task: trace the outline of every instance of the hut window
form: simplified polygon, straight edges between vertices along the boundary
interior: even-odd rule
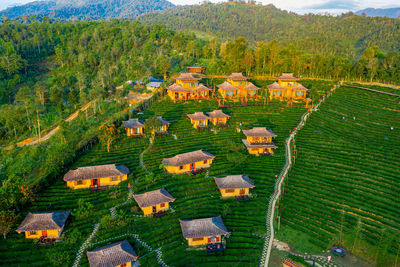
[[[204,160],[204,164],[207,164],[208,162],[208,160]]]
[[[225,189],[225,192],[228,193],[232,193],[236,190],[232,189]]]
[[[36,231],[31,231],[30,230],[29,235],[36,235]]]
[[[76,180],[76,185],[82,185],[83,183],[83,181],[81,180],[77,181]]]
[[[161,203],[160,206],[161,208],[165,207],[165,203]]]
[[[198,238],[194,238],[191,240],[196,241],[203,241],[204,239],[204,237],[200,237]]]
[[[122,267],[126,267],[127,265],[127,263],[125,263],[118,266]]]
[[[111,181],[118,181],[119,179],[119,177],[111,177]]]

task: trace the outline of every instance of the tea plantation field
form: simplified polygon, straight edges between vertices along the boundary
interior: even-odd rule
[[[314,112],[307,124],[295,139],[295,163],[284,187],[284,193],[279,212],[282,217],[283,230],[278,237],[296,244],[298,249],[309,251],[313,248],[325,249],[334,244],[343,244],[354,253],[365,257],[378,266],[393,266],[400,249],[400,186],[400,107],[399,98],[352,88],[341,87],[321,107],[319,112]],[[295,233],[307,233],[309,246],[299,243]]]
[[[121,240],[119,236],[125,234],[140,257],[140,261],[143,266],[153,266],[157,264],[156,253],[137,243],[130,235],[135,233],[148,245],[162,252],[162,258],[167,265],[175,266],[258,266],[265,230],[266,203],[273,188],[274,180],[284,163],[284,143],[290,130],[294,128],[305,110],[302,104],[294,104],[291,108],[281,105],[224,108],[224,112],[232,116],[228,128],[212,128],[208,130],[197,130],[192,128],[187,114],[199,111],[208,112],[217,108],[217,103],[213,100],[199,102],[175,103],[166,98],[155,102],[142,114],[131,115],[144,120],[152,116],[162,116],[171,123],[168,136],[156,136],[154,144],[149,147],[149,138],[129,138],[121,135],[108,154],[102,145],[97,144],[78,159],[74,167],[113,163],[126,165],[131,171],[127,181],[111,190],[91,193],[86,190],[72,190],[67,188],[61,176],[58,181],[40,194],[31,205],[21,215],[21,221],[28,211],[57,211],[78,209],[78,200],[92,204],[89,216],[79,217],[73,213],[70,217],[64,231],[62,241],[51,247],[37,247],[33,241],[24,239],[22,234],[11,233],[6,240],[0,240],[0,265],[15,266],[46,266],[50,265],[71,266],[80,247],[92,231],[94,224],[103,223],[93,241],[96,244],[88,248],[92,249]],[[227,249],[224,255],[208,255],[204,250],[188,249],[187,244],[182,235],[178,220],[213,216],[222,215],[224,222],[231,234],[227,239]],[[172,205],[172,212],[161,218],[140,217],[141,213],[134,200],[117,209],[117,218],[110,223],[110,208],[125,201],[128,195],[127,183],[132,184],[134,193],[140,193],[164,187],[177,199]],[[209,171],[195,176],[167,174],[160,166],[162,158],[199,149],[203,149],[217,156]],[[252,191],[253,196],[249,202],[239,202],[221,199],[212,176],[223,176],[232,174],[248,174],[256,186]],[[241,141],[245,136],[236,129],[256,127],[262,126],[273,130],[278,136],[274,141],[278,148],[272,156],[261,157],[249,156]],[[313,89],[315,96],[323,94],[331,88],[332,83],[314,82]],[[139,155],[147,148],[143,163],[153,173],[149,176],[139,163]],[[81,266],[88,266],[85,252],[81,261]]]

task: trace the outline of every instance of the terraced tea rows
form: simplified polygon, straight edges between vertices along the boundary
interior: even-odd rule
[[[142,239],[155,248],[161,247],[165,263],[170,265],[181,266],[190,262],[197,266],[202,264],[213,265],[226,264],[244,266],[256,266],[262,247],[265,221],[265,202],[272,189],[274,178],[284,163],[284,149],[278,149],[273,157],[249,157],[242,143],[243,134],[236,131],[236,127],[266,126],[273,129],[278,136],[276,144],[283,147],[284,140],[288,133],[296,124],[304,110],[300,108],[270,107],[242,107],[223,110],[232,116],[228,128],[201,131],[193,129],[186,114],[198,111],[211,111],[216,108],[216,103],[212,101],[194,102],[175,104],[166,99],[154,104],[143,114],[143,119],[153,115],[161,115],[171,123],[168,136],[157,137],[155,143],[144,156],[144,162],[149,169],[157,175],[151,184],[143,176],[139,178],[134,188],[137,193],[164,187],[177,199],[172,205],[175,212],[161,218],[139,218],[134,226],[135,232],[139,233]],[[222,214],[225,223],[231,233],[227,243],[227,248],[225,256],[207,256],[205,251],[194,250],[186,251],[187,245],[182,236],[178,219],[197,218],[215,216]],[[163,158],[198,149],[202,149],[214,154],[216,158],[208,173],[194,176],[184,175],[173,176],[165,173],[159,166]],[[222,200],[212,177],[246,172],[257,186],[253,191],[254,198],[246,203],[239,203],[233,200]],[[238,150],[241,163],[227,160],[227,156],[231,150]],[[112,232],[97,235],[99,240],[111,236]]]
[[[353,247],[355,240],[361,237],[380,249],[386,246],[391,253],[398,253],[395,241],[399,242],[400,230],[400,218],[398,214],[400,208],[399,189],[400,169],[400,110],[397,98],[386,95],[342,87],[321,106],[321,110],[313,115],[296,139],[297,158],[287,181],[281,206],[282,222],[294,229],[310,234],[310,242],[321,248],[325,248],[335,242],[339,242],[341,238],[340,229],[343,228],[342,236],[347,236],[344,241],[349,247]],[[348,237],[355,231],[358,219],[361,223],[361,234],[357,237]],[[376,252],[369,251],[370,258],[376,263],[377,260]]]
[[[36,211],[75,209],[80,198],[94,205],[94,212],[89,218],[77,219],[72,215],[65,229],[66,239],[52,247],[36,247],[31,241],[23,239],[22,235],[13,234],[0,245],[0,264],[21,266],[32,265],[39,266],[48,264],[51,255],[60,254],[61,262],[71,264],[80,246],[89,237],[94,225],[100,222],[103,217],[110,214],[109,209],[114,206],[125,201],[127,194],[127,183],[133,185],[134,192],[143,192],[164,187],[177,199],[172,205],[173,212],[161,218],[142,218],[134,201],[117,209],[117,213],[136,219],[134,223],[122,226],[107,227],[101,226],[92,242],[99,246],[108,244],[115,237],[124,235],[130,240],[138,254],[142,265],[151,266],[157,264],[156,254],[161,255],[164,262],[169,265],[180,266],[190,263],[196,266],[203,265],[257,266],[260,257],[265,229],[265,204],[273,188],[274,180],[284,163],[284,141],[298,121],[305,109],[298,105],[292,108],[280,106],[255,106],[228,108],[223,110],[232,116],[228,128],[201,131],[193,129],[186,114],[198,111],[211,111],[217,108],[217,104],[214,100],[200,102],[176,103],[164,99],[155,103],[138,118],[144,119],[156,115],[161,115],[171,123],[168,136],[158,136],[144,157],[144,163],[156,176],[147,176],[145,171],[139,164],[139,155],[149,144],[148,138],[120,138],[108,154],[100,144],[84,154],[76,163],[75,167],[110,163],[125,164],[132,172],[126,181],[119,186],[121,192],[116,200],[111,197],[112,192],[108,191],[91,193],[85,190],[71,190],[66,187],[61,176],[59,181],[41,194],[29,210]],[[221,215],[231,234],[227,242],[227,249],[224,256],[207,255],[205,251],[189,249],[182,235],[178,219],[207,217]],[[202,149],[217,156],[209,172],[197,176],[181,175],[175,176],[167,174],[159,166],[163,158],[198,149]],[[241,141],[244,136],[237,128],[250,128],[255,126],[265,126],[273,130],[278,136],[274,142],[279,146],[274,155],[267,157],[256,157],[248,155]],[[248,202],[237,202],[233,200],[222,200],[212,177],[241,173],[248,174],[257,187],[252,191],[254,197]],[[140,239],[154,249],[152,252],[136,242],[131,236],[134,232]],[[76,228],[80,233],[75,242],[67,243]],[[86,255],[81,259],[81,265],[88,265]],[[318,91],[324,88],[319,84]]]

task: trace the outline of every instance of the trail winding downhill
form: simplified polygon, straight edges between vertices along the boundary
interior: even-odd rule
[[[305,125],[305,123],[312,113],[318,111],[320,105],[324,102],[326,98],[330,97],[336,89],[336,85],[335,87],[331,89],[329,93],[324,97],[310,110],[303,114],[299,122],[288,138],[286,139],[285,146],[285,158],[286,156],[285,164],[278,177],[275,183],[274,192],[270,198],[268,202],[266,220],[266,233],[260,263],[259,265],[267,267],[268,265],[274,237],[274,216],[276,203],[280,196],[281,192],[281,186],[284,180],[287,176],[288,172],[292,165],[292,156],[290,147],[293,140],[296,135]]]
[[[29,138],[23,141],[17,143],[17,146],[20,147],[30,145],[35,145],[46,141],[52,136],[59,130],[59,126],[56,126],[56,127],[52,129],[40,138],[41,139],[35,138]],[[80,111],[85,111],[97,100],[92,100],[83,107],[77,110],[65,119],[66,122],[69,122],[75,120],[78,116]]]

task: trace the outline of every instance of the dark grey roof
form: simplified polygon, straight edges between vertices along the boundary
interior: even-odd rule
[[[169,194],[165,188],[147,192],[141,194],[137,194],[133,195],[134,198],[140,207],[144,207],[155,206],[155,205],[164,203],[168,202],[172,202],[176,199]]]
[[[277,90],[284,90],[285,88],[280,85],[278,84],[280,83],[275,82],[274,83],[267,86],[268,89]]]
[[[207,113],[210,118],[229,118],[230,116],[222,112],[222,110],[215,110],[211,112],[209,112]]]
[[[143,122],[136,118],[132,118],[127,121],[123,121],[123,126],[126,128],[131,128],[144,127],[144,126]]]
[[[229,233],[223,222],[220,216],[216,217],[187,220],[180,220],[181,227],[184,238],[189,238],[206,237],[210,236],[225,235]]]
[[[87,255],[89,263],[91,267],[111,267],[121,265],[129,262],[136,261],[138,257],[130,244],[127,240],[126,240],[112,244],[106,246],[92,251],[87,251]]]
[[[242,139],[242,141],[247,148],[256,148],[254,149],[259,148],[277,148],[277,146],[272,142],[269,144],[250,144],[246,139]]]
[[[196,150],[198,151],[189,152],[181,154],[179,154],[171,158],[164,158],[161,162],[170,166],[180,166],[193,163],[196,162],[207,160],[215,158],[215,156],[207,152],[200,150]]]
[[[115,177],[124,175],[129,173],[129,169],[124,165],[107,164],[109,165],[101,165],[95,166],[81,167],[75,170],[71,170],[64,175],[64,181],[75,181],[89,179],[95,179],[107,177]]]
[[[188,117],[193,120],[207,120],[210,118],[207,116],[202,112],[196,112],[193,114],[187,114]]]
[[[268,130],[264,127],[254,127],[253,129],[247,130],[243,130],[243,132],[246,136],[257,137],[276,137],[276,135],[271,131],[273,130]]]
[[[31,213],[30,211],[23,221],[17,229],[17,232],[30,231],[56,230],[61,230],[65,223],[71,211],[64,211],[66,212],[61,212],[39,213]]]
[[[230,175],[232,176],[220,177],[214,177],[214,179],[219,189],[227,189],[248,188],[253,188],[255,187],[247,175]]]

